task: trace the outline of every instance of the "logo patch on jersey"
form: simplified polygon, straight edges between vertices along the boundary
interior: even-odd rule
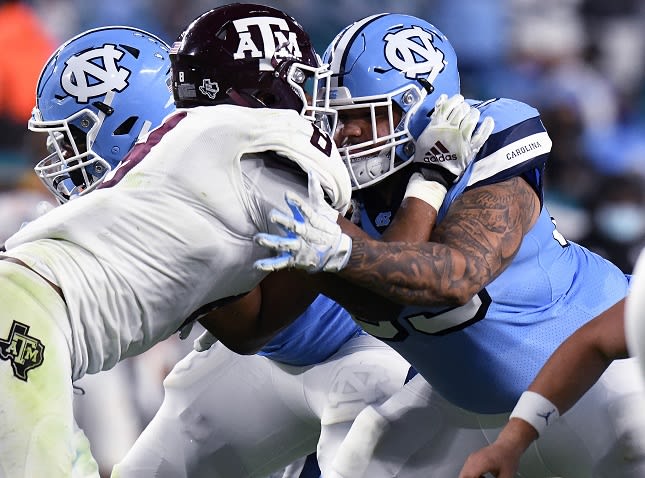
[[[341,368],[334,380],[332,388],[328,395],[329,404],[333,407],[339,407],[346,404],[355,406],[357,402],[363,405],[369,404],[374,402],[385,394],[381,384],[387,382],[387,378],[374,371],[374,367],[369,364],[357,364],[350,367],[345,367]],[[325,418],[329,420],[329,415]]]
[[[405,74],[406,78],[413,79],[422,76],[432,82],[444,68],[444,53],[433,45],[434,34],[419,27],[415,26],[400,30],[394,33],[389,33],[384,37],[385,47],[385,58],[391,66]]]
[[[28,371],[41,365],[44,360],[44,352],[45,346],[39,339],[28,335],[29,326],[14,320],[12,324],[9,336],[5,339],[0,339],[0,360],[10,361],[13,369],[14,376],[26,382]]]
[[[288,24],[284,19],[272,17],[251,17],[232,21],[239,35],[239,42],[237,50],[233,55],[234,59],[255,58],[260,59],[259,71],[273,71],[271,60],[274,56],[278,58],[302,58],[302,54],[298,46],[296,33],[289,30]],[[252,40],[254,32],[256,41]],[[256,36],[259,30],[260,36]]]
[[[66,65],[61,77],[61,86],[65,92],[76,99],[78,103],[87,103],[89,99],[106,95],[110,91],[122,92],[128,85],[127,80],[132,72],[126,68],[118,66],[118,61],[125,55],[124,51],[116,49],[114,45],[107,44],[102,47],[86,51],[67,60]]]
[[[384,212],[380,212],[376,217],[374,221],[376,227],[385,227],[389,225],[391,221],[392,212],[390,211],[386,211]]]

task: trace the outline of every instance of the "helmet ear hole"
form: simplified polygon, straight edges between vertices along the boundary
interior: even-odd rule
[[[136,59],[138,59],[141,52],[139,49],[128,45],[122,44],[119,46],[129,53]]]
[[[138,116],[130,116],[114,130],[114,135],[118,136],[125,135],[129,134],[132,130],[138,119]]]
[[[272,93],[267,91],[258,91],[252,95],[259,100],[263,104],[267,107],[271,108],[278,104],[278,100],[276,96]]]

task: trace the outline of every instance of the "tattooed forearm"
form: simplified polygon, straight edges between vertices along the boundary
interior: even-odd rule
[[[514,178],[502,183],[475,189],[464,194],[452,204],[448,215],[432,235],[432,242],[422,243],[397,242],[389,243],[363,238],[354,238],[351,258],[346,268],[341,273],[345,278],[377,292],[388,299],[404,304],[427,305],[455,305],[464,303],[483,288],[506,268],[517,252],[525,234],[535,221],[539,212],[539,199],[526,182],[519,178]]]
[[[384,243],[368,239],[358,239],[353,242],[351,259],[341,274],[352,281],[376,291],[390,300],[405,304],[430,305],[448,304],[453,305],[458,303],[457,298],[450,298],[447,293],[450,290],[458,290],[456,283],[463,279],[464,261],[460,261],[456,250],[453,258],[446,255],[446,246],[435,243],[416,244],[399,242],[391,243]]]

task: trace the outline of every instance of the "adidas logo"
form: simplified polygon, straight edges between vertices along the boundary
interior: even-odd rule
[[[439,141],[437,141],[434,146],[431,147],[429,151],[425,152],[423,156],[423,161],[426,162],[432,163],[450,161],[457,161],[457,155],[451,152]]]

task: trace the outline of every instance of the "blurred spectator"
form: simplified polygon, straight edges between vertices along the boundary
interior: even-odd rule
[[[594,194],[590,197],[588,206],[591,216],[591,227],[588,234],[578,242],[610,260],[626,273],[631,273],[639,253],[645,245],[645,183],[642,177],[635,175],[617,175],[615,176],[605,176],[599,184]]]
[[[19,125],[23,132],[34,105],[34,97],[38,78],[44,64],[55,48],[55,43],[46,33],[38,18],[30,7],[17,0],[0,0],[0,43],[6,47],[0,50],[0,112],[5,120],[9,120]],[[7,135],[2,135],[3,140],[8,140]]]
[[[112,0],[103,2],[91,2],[83,1],[78,3],[79,12],[81,17],[81,30],[89,29],[107,25],[126,25],[139,28],[155,34],[160,37],[166,39],[170,36],[174,39],[180,30],[174,31],[169,35],[163,28],[160,16],[165,13],[158,8],[156,0]],[[174,11],[179,11],[178,6],[186,8],[186,2],[175,2]]]
[[[495,87],[491,96],[485,87],[494,85],[494,78],[500,71],[506,60],[506,50],[508,43],[509,28],[507,2],[503,0],[462,0],[458,1],[442,0],[433,0],[431,5],[420,5],[416,12],[425,12],[419,15],[437,26],[449,39],[457,54],[462,93],[469,98],[485,98],[510,95]],[[415,14],[415,12],[407,8],[406,13]]]
[[[70,38],[78,33],[82,31],[81,23],[80,19],[81,13],[75,0],[31,0],[30,4],[38,15],[43,21],[43,25],[50,36],[54,38],[59,44],[64,40]]]
[[[577,241],[589,231],[589,215],[585,207],[586,198],[595,187],[599,179],[599,175],[594,168],[589,167],[589,160],[584,156],[580,145],[583,132],[583,126],[580,112],[576,106],[568,102],[562,102],[540,107],[541,118],[553,142],[552,150],[545,171],[545,201],[551,214],[557,222],[558,228],[567,239]]]
[[[18,179],[13,175],[21,173],[22,169],[15,166],[31,167],[30,158],[41,157],[42,145],[35,146],[27,129],[27,123],[34,105],[37,80],[44,64],[56,47],[55,43],[48,35],[40,20],[30,6],[18,0],[0,0],[0,76],[0,150],[0,173],[4,187],[12,181]]]
[[[579,13],[584,20],[588,35],[590,44],[598,53],[594,62],[606,77],[626,96],[632,96],[642,83],[645,64],[645,48],[643,26],[645,19],[645,6],[641,0],[614,0],[610,2],[603,0],[581,0]]]

